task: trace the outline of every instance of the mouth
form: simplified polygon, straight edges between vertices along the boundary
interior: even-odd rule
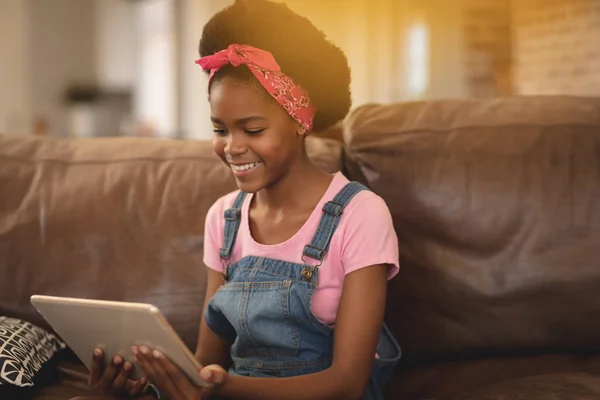
[[[229,164],[235,176],[243,176],[248,174],[254,170],[260,165],[263,163],[261,162],[253,162],[251,163],[234,165],[236,164]]]

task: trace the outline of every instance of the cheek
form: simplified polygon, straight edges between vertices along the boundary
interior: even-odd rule
[[[289,157],[290,153],[293,152],[293,148],[288,141],[274,140],[266,140],[253,146],[253,151],[261,157],[262,159],[271,161],[271,163],[279,164],[286,161]]]
[[[224,139],[220,137],[215,135],[212,140],[213,150],[216,155],[222,159],[225,159],[225,148],[226,144]]]

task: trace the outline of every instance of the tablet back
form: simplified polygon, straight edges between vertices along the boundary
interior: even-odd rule
[[[163,316],[158,308],[150,304],[121,302],[35,295],[30,298],[33,305],[89,369],[91,365],[93,351],[96,346],[103,349],[108,362],[114,355],[118,354],[135,365],[130,348],[135,345],[145,345],[160,350],[179,366],[191,381],[201,386],[207,386],[199,377],[200,365]],[[142,376],[137,366],[132,373],[132,378],[136,379]]]

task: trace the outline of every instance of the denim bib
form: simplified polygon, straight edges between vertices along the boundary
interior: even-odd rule
[[[246,256],[233,264],[229,263],[241,220],[241,208],[247,193],[240,192],[230,209],[225,211],[224,243],[220,251],[225,283],[215,294],[209,303],[205,313],[206,323],[216,334],[232,342],[231,353],[233,364],[230,370],[231,374],[253,377],[290,377],[318,372],[331,366],[333,354],[333,328],[319,321],[312,312],[312,298],[317,288],[320,265],[327,251],[344,209],[356,194],[367,188],[358,183],[350,181],[333,199],[324,205],[322,216],[312,240],[303,249],[302,264],[262,257]],[[390,377],[401,356],[400,348],[384,323],[381,332],[375,362],[363,399],[383,400],[382,388]],[[317,261],[310,264],[309,259]]]

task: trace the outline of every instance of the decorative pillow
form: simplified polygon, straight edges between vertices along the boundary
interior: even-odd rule
[[[4,393],[9,390],[13,392],[31,389],[35,386],[46,384],[54,374],[51,372],[57,354],[68,347],[59,338],[43,329],[28,322],[17,319],[0,316],[0,393]]]

